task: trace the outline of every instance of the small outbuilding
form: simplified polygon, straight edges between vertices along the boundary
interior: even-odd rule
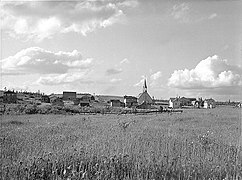
[[[126,96],[125,94],[124,99],[125,108],[126,107],[131,108],[132,107],[136,107],[138,105],[137,98],[133,96]]]
[[[46,103],[50,103],[50,99],[48,95],[42,95],[41,100],[41,102]]]
[[[5,91],[3,97],[3,103],[9,103],[9,104],[13,103],[17,103],[17,93],[13,91],[7,90],[9,91]]]
[[[116,99],[111,99],[110,102],[110,106],[113,107],[122,107],[122,102],[120,100]]]
[[[169,108],[174,108],[172,109],[180,108],[181,107],[181,103],[179,99],[180,98],[170,98],[169,103]]]

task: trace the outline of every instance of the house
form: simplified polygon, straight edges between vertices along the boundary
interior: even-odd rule
[[[169,100],[160,100],[157,99],[153,100],[153,105],[158,108],[162,107],[163,109],[167,109],[169,106]]]
[[[196,98],[189,98],[183,97],[178,99],[180,99],[181,106],[193,106],[194,102],[195,104]]]
[[[169,108],[174,108],[172,109],[180,108],[181,107],[181,103],[179,98],[170,98],[169,101]]]
[[[4,91],[2,90],[0,90],[0,104],[4,103],[3,102]]]
[[[50,99],[49,96],[46,95],[42,95],[41,100],[41,102],[48,103],[50,103]]]
[[[13,91],[7,90],[9,91],[5,91],[3,97],[3,103],[17,103],[17,93]]]
[[[110,102],[110,106],[113,107],[124,107],[124,103],[119,100],[120,99],[111,99]]]
[[[76,99],[76,92],[63,91],[63,100],[72,100]]]
[[[76,95],[76,99],[84,101],[90,101],[88,102],[95,101],[95,97],[92,95],[88,93],[84,93],[82,94],[78,94]]]
[[[142,107],[145,109],[149,109],[150,108],[152,103],[153,103],[153,100],[149,94],[148,95],[147,88],[146,80],[145,78],[143,88],[143,92],[139,94],[137,100],[138,98],[138,105],[142,105],[141,104],[143,105],[139,107]]]
[[[203,107],[207,109],[210,108],[215,108],[216,106],[215,100],[211,98],[209,99],[205,99],[203,105]]]
[[[134,107],[138,105],[137,98],[133,96],[126,96],[125,94],[124,99],[125,108],[126,107],[130,107],[128,108]]]
[[[204,102],[202,98],[199,98],[199,99],[192,103],[194,103],[193,107],[194,105],[194,108],[202,108],[204,104]]]

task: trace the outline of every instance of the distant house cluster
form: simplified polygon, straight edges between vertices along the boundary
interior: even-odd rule
[[[95,97],[92,95],[88,93],[81,94],[77,94],[76,92],[67,91],[63,91],[63,94],[52,94],[48,97],[50,97],[50,103],[53,105],[64,106],[65,104],[74,105],[78,105],[82,107],[89,106],[90,106],[91,103],[95,101]]]
[[[161,109],[159,110],[168,109],[191,108],[206,108],[204,109],[214,108],[218,105],[231,105],[241,107],[241,102],[216,102],[213,98],[205,99],[199,98],[177,97],[166,100],[152,98],[148,92],[147,83],[145,78],[144,80],[143,89],[141,93],[137,96],[126,95],[122,96],[113,96],[97,95],[93,95],[89,93],[79,93],[72,91],[65,91],[61,94],[56,94],[46,95],[42,93],[24,92],[20,92],[12,90],[8,90],[0,91],[0,104],[34,104],[38,105],[43,104],[50,104],[54,106],[60,106],[71,105],[83,107],[90,107],[88,106],[97,107],[104,107],[123,108],[146,109]]]
[[[202,100],[202,98],[197,99],[195,98],[178,97],[174,98],[170,98],[169,101],[169,106],[167,107],[175,109],[178,108],[192,108],[190,107],[197,108],[203,108],[207,109],[210,108],[214,108],[216,107],[216,103],[214,99],[211,98],[209,99]]]

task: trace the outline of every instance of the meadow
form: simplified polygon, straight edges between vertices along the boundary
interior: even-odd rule
[[[180,113],[164,113],[140,115],[131,114],[121,115],[110,114],[106,115],[99,114],[93,115],[57,115],[51,114],[45,115],[41,114],[27,115],[5,115],[1,116],[1,129],[0,133],[1,151],[1,179],[108,179],[140,180],[147,179],[156,180],[167,179],[242,179],[242,148],[239,147],[239,143],[241,131],[241,108],[223,107],[219,107],[214,109],[187,109]]]

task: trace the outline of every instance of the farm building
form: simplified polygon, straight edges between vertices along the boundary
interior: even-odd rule
[[[172,109],[180,108],[181,107],[181,103],[179,98],[170,98],[169,103],[169,108],[174,108]]]
[[[158,108],[162,107],[164,109],[168,109],[169,105],[169,100],[160,100],[156,99],[153,101],[153,105],[156,107],[160,107]]]
[[[203,107],[207,109],[210,108],[215,108],[216,106],[215,100],[211,98],[209,99],[205,99],[203,103]]]
[[[78,94],[76,95],[76,99],[78,99],[82,101],[89,101],[90,102],[95,100],[95,97],[92,95],[88,93],[84,93],[86,94]]]
[[[113,107],[124,107],[124,103],[119,100],[120,99],[111,99],[110,102],[110,106]]]
[[[13,91],[7,90],[9,91],[5,91],[3,97],[3,102],[6,103],[17,103],[17,93]]]
[[[63,91],[63,100],[72,100],[76,99],[76,92],[73,92]]]
[[[196,98],[190,98],[183,97],[179,98],[181,105],[182,106],[193,106],[195,104]]]
[[[0,90],[0,103],[4,103],[3,102],[4,91]]]
[[[42,95],[41,100],[41,102],[48,103],[50,103],[50,99],[49,96],[46,95]]]
[[[124,99],[125,108],[126,107],[130,107],[128,108],[133,107],[138,105],[137,98],[133,96],[126,96],[125,94]]]
[[[193,106],[196,108],[202,108],[204,104],[204,100],[203,102],[202,98],[199,98],[199,99],[195,101]]]
[[[153,101],[150,95],[148,94],[147,89],[146,79],[145,78],[143,88],[143,92],[138,95],[138,105],[143,105],[139,107],[142,107],[142,109],[148,109],[150,108],[152,103],[153,103]]]

